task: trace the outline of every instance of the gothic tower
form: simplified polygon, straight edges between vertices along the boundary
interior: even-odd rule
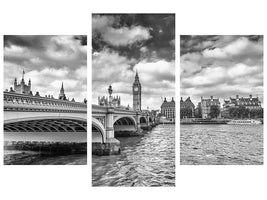
[[[63,83],[62,81],[62,85],[60,90],[59,99],[64,100],[66,100],[66,97],[64,91]]]
[[[25,72],[23,68],[22,78],[20,83],[18,84],[17,78],[15,78],[14,83],[14,92],[22,94],[30,95],[31,93],[31,83],[30,79],[29,82],[28,86],[25,82],[24,77]]]
[[[141,111],[141,84],[139,80],[138,72],[136,72],[135,79],[135,80],[132,87],[133,87],[133,110],[136,111]]]

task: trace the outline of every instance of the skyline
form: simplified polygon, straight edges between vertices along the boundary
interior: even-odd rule
[[[181,96],[184,100],[190,96],[190,98],[195,105],[200,101],[202,95],[204,99],[212,96],[219,99],[222,105],[225,99],[234,98],[237,96],[247,98],[251,95],[254,97],[259,97],[263,107],[263,36],[259,35],[249,35],[245,36],[239,35],[204,35],[200,36],[192,35],[181,35],[180,38],[180,82]]]
[[[109,85],[112,85],[113,91],[113,95],[117,96],[121,96],[121,102],[123,106],[133,106],[132,87],[136,71],[138,71],[139,77],[142,87],[142,109],[159,109],[165,97],[170,101],[173,96],[175,99],[175,19],[174,14],[106,14],[102,15],[94,14],[92,16],[92,70],[92,92],[92,104],[98,104],[97,100],[99,96],[108,96],[107,90]]]
[[[14,87],[14,79],[17,78],[18,83],[20,83],[24,69],[24,79],[27,84],[29,79],[31,79],[32,91],[34,95],[38,91],[41,96],[52,95],[56,98],[58,98],[61,86],[63,81],[66,96],[71,100],[73,98],[78,102],[82,102],[87,96],[87,67],[86,69],[87,61],[87,41],[86,36],[60,35],[55,36],[53,35],[4,35],[4,90]]]

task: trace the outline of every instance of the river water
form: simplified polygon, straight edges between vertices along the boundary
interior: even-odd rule
[[[180,125],[180,164],[185,165],[263,165],[263,125]]]
[[[28,151],[22,150],[4,150],[4,164],[7,165],[87,165],[87,153],[82,154],[64,155],[53,156],[45,155],[41,155],[37,152]],[[32,142],[36,141],[41,142],[72,142],[83,143],[87,142],[87,133],[85,132],[26,132],[4,132],[4,141],[11,141],[16,142],[23,141]]]
[[[141,137],[136,137],[118,138],[121,142],[121,155],[103,156],[93,156],[92,161],[92,185],[95,186],[175,186],[175,125],[159,125]]]

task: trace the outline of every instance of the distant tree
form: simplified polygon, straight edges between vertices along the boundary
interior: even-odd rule
[[[180,117],[183,118],[188,117],[186,118],[191,118],[193,113],[191,112],[193,112],[192,109],[191,110],[188,106],[187,108],[181,108],[180,111]]]
[[[238,108],[232,107],[230,108],[229,109],[229,117],[232,118],[238,118]]]
[[[198,108],[195,113],[195,117],[197,118],[201,118],[202,116],[201,110]]]
[[[213,105],[210,107],[210,117],[213,118],[217,118],[218,117],[220,113],[220,109],[219,106]]]
[[[238,118],[248,118],[249,116],[249,109],[245,108],[244,106],[240,106],[238,109]]]
[[[263,108],[259,109],[254,109],[250,110],[250,113],[249,111],[250,118],[263,118]]]
[[[245,106],[239,106],[241,107],[230,108],[229,111],[229,117],[232,118],[249,118],[249,115],[251,115],[250,110],[244,107]]]

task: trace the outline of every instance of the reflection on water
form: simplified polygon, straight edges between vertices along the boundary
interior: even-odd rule
[[[263,125],[181,125],[180,130],[180,163],[187,165],[263,165]]]
[[[8,151],[10,150],[5,150],[4,153],[4,164],[7,165],[86,165],[87,163],[87,154],[76,154],[72,155],[56,156],[41,155],[37,152],[31,151],[22,151],[14,150]]]
[[[175,125],[159,125],[142,137],[117,138],[121,141],[121,155],[105,156],[93,156],[92,161],[92,185],[95,186],[175,186]]]

